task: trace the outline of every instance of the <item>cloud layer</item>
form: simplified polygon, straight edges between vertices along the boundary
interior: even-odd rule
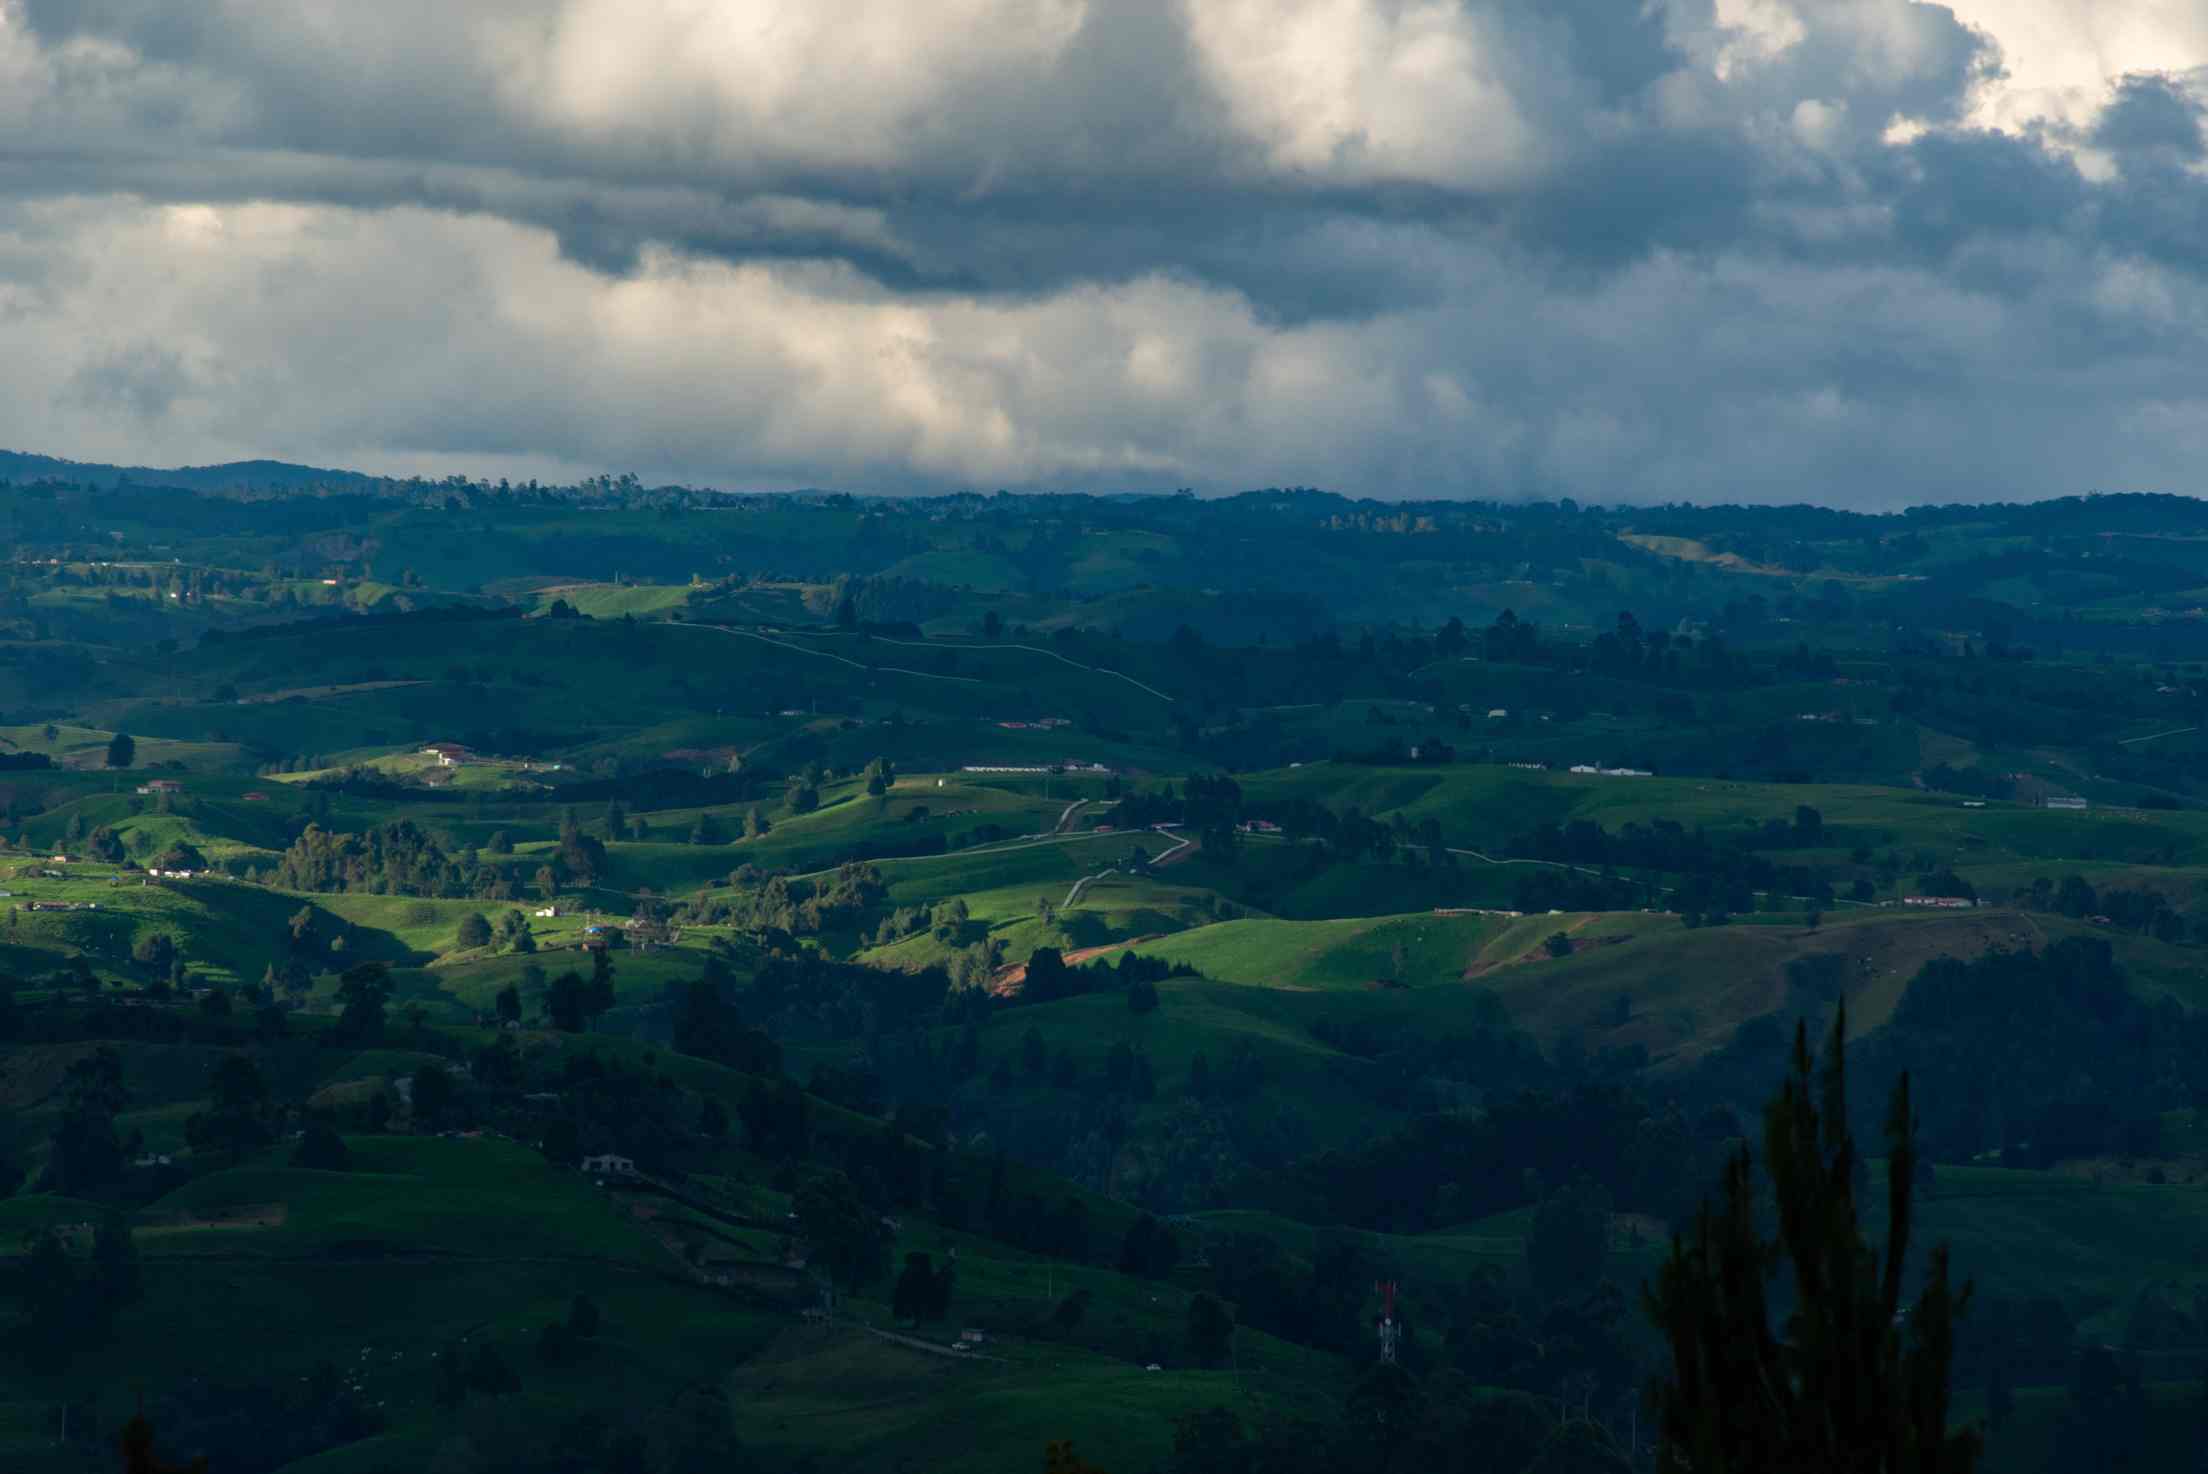
[[[1864,506],[2128,487],[2194,491],[2208,440],[2208,13],[2193,0],[1956,0],[849,0],[0,0],[0,386],[0,444],[93,458],[167,462],[265,454],[383,469],[543,475],[608,468],[724,486],[954,487],[1323,484],[1362,494],[1812,500]]]

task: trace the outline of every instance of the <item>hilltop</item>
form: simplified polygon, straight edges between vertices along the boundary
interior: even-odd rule
[[[2069,1391],[2091,1347],[2118,1346],[2152,1435],[2208,1340],[2193,1294],[2208,1096],[2208,789],[2199,777],[2208,682],[2176,610],[2195,579],[2187,510],[2124,499],[1862,519],[1798,510],[1380,506],[1304,491],[1226,499],[711,497],[677,488],[258,481],[252,494],[54,469],[0,501],[17,557],[0,575],[0,1218],[13,1252],[0,1427],[9,1467],[79,1474],[140,1389],[177,1448],[265,1472],[678,1470],[733,1450],[760,1470],[1032,1464],[1063,1439],[1105,1469],[1354,1466],[1375,1388],[1374,1284],[1398,1284],[1422,1447],[1492,1448],[1497,1469],[1631,1465],[1638,1391],[1660,1356],[1633,1296],[1779,1080],[1792,1036],[1846,1010],[1865,1103],[1910,1071],[1930,1170],[1922,1219],[1983,1291],[1958,1376],[1966,1416],[2008,1399],[1989,1468],[2020,1472],[2083,1417]],[[38,1318],[63,1293],[101,1309],[74,1341]]]

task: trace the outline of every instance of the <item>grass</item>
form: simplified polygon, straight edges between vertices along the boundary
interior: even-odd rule
[[[1739,1025],[1758,1015],[1815,1010],[1830,1002],[1799,997],[1789,980],[1789,963],[1825,954],[1844,957],[1851,1034],[1858,1036],[1883,1025],[1921,965],[1937,956],[1974,956],[1996,947],[2033,944],[2044,936],[2035,919],[2002,910],[1953,913],[1863,912],[1829,919],[1815,931],[1798,924],[1685,928],[1675,916],[1528,917],[1510,933],[1524,946],[1514,959],[1480,972],[1477,979],[1502,999],[1518,1022],[1546,1040],[1577,1032],[1593,1047],[1643,1046],[1658,1065],[1682,1065],[1727,1042]],[[1535,938],[1561,929],[1575,944],[1570,957],[1550,959]]]
[[[1166,961],[1191,965],[1210,979],[1261,986],[1321,990],[1371,988],[1380,978],[1420,984],[1456,980],[1478,963],[1489,944],[1509,929],[1503,920],[1489,917],[1422,915],[1321,921],[1233,920],[1141,945],[1139,951]]]
[[[138,941],[161,933],[170,936],[199,977],[224,984],[257,981],[288,940],[288,919],[303,906],[320,913],[323,936],[342,930],[325,903],[346,901],[343,897],[304,897],[219,879],[161,883],[115,882],[113,865],[37,866],[0,884],[13,893],[4,904],[23,909],[36,900],[92,905],[94,910],[44,914],[18,908],[6,914],[6,934],[15,945],[43,949],[59,957],[82,953],[96,960],[101,972],[132,976],[131,954]],[[389,933],[366,927],[352,934],[349,960],[397,960],[407,955],[406,943]],[[46,869],[61,870],[58,880],[35,872]]]
[[[609,846],[609,879],[619,886],[678,893],[702,887],[744,865],[807,872],[828,868],[866,848],[914,848],[932,841],[970,843],[985,825],[1016,836],[1048,831],[1067,804],[961,781],[954,777],[902,777],[888,794],[874,799],[857,780],[833,783],[822,789],[819,809],[794,815],[780,802],[653,810],[638,814],[656,837],[645,842],[619,841]],[[727,840],[702,846],[686,840],[701,817],[708,816]],[[771,831],[751,839],[741,839],[747,814],[757,806],[771,822]],[[517,853],[534,854],[545,845],[517,845]]]
[[[2081,1339],[2120,1342],[2132,1298],[2143,1287],[2157,1283],[2202,1285],[2201,1263],[2208,1252],[2208,1189],[2192,1186],[2102,1185],[2059,1174],[1941,1167],[1936,1192],[1921,1204],[1916,1239],[1926,1245],[1943,1240],[1952,1243],[1957,1273],[1975,1278],[1988,1293],[2020,1298],[2054,1293],[2079,1320]]]
[[[510,985],[523,989],[525,1007],[535,1010],[542,1001],[528,993],[525,975],[533,965],[551,978],[571,970],[589,974],[591,961],[575,951],[541,951],[535,954],[512,954],[462,961],[393,976],[398,999],[403,1003],[423,997],[457,1003],[461,1013],[443,1015],[454,1021],[492,1010],[498,993]],[[650,952],[617,951],[613,959],[616,1009],[657,999],[669,985],[698,977],[704,959],[700,949],[684,947]]]
[[[875,1340],[861,1331],[793,1332],[732,1380],[732,1392],[751,1417],[752,1436],[766,1452],[791,1456],[807,1451],[849,1468],[889,1460],[916,1470],[972,1469],[979,1451],[993,1449],[1001,1462],[1039,1462],[1047,1443],[1067,1441],[1100,1467],[1143,1468],[1159,1464],[1170,1451],[1173,1417],[1216,1404],[1252,1409],[1242,1385],[1231,1372],[1155,1371],[1070,1350],[1008,1366],[958,1362]]]
[[[383,1470],[395,1450],[449,1442],[455,1421],[433,1403],[438,1358],[454,1343],[494,1343],[527,1384],[514,1413],[534,1412],[541,1426],[555,1426],[577,1406],[659,1407],[696,1379],[696,1367],[742,1360],[768,1341],[778,1324],[758,1311],[709,1301],[650,1272],[613,1269],[579,1271],[576,1265],[516,1258],[468,1263],[300,1261],[258,1264],[245,1273],[238,1264],[148,1253],[145,1262],[146,1300],[122,1315],[115,1345],[79,1360],[66,1377],[36,1378],[22,1390],[84,1400],[104,1423],[120,1425],[138,1385],[165,1386],[207,1372],[207,1347],[222,1347],[222,1377],[290,1385],[320,1362],[336,1366],[359,1398],[389,1419],[389,1432],[296,1468]],[[537,1329],[563,1316],[577,1288],[587,1288],[606,1316],[598,1353],[579,1367],[544,1369],[531,1355]],[[481,1408],[460,1418],[462,1428],[497,1414]]]
[[[226,742],[186,741],[134,735],[134,770],[106,770],[105,758],[114,730],[86,726],[54,724],[54,737],[48,738],[45,726],[0,727],[0,751],[43,754],[59,767],[74,770],[97,770],[122,780],[158,776],[173,765],[187,772],[233,771],[245,758],[241,748]]]
[[[536,1151],[487,1137],[475,1140],[392,1137],[352,1137],[352,1171],[316,1172],[282,1165],[281,1151],[200,1179],[150,1205],[145,1214],[195,1225],[161,1235],[147,1252],[187,1254],[215,1247],[258,1257],[298,1257],[339,1253],[374,1258],[397,1252],[469,1258],[598,1261],[641,1268],[657,1260],[640,1234],[610,1209],[602,1193],[579,1174],[551,1167]],[[282,1225],[247,1231],[219,1227],[222,1216],[274,1203],[285,1208]]]
[[[640,617],[659,616],[689,603],[692,592],[690,587],[652,584],[560,583],[539,587],[531,593],[539,608],[548,610],[555,601],[563,600],[578,612],[591,618],[619,618],[626,615]]]
[[[425,754],[420,748],[411,746],[367,757],[347,754],[344,764],[363,768],[389,779],[440,791],[475,792],[543,792],[550,788],[538,764],[529,761],[491,757],[474,760],[457,767],[446,767],[438,758]],[[302,784],[341,776],[340,765],[316,769],[304,769],[270,778],[271,783]]]

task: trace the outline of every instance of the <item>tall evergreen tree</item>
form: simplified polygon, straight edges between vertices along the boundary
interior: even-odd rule
[[[1947,1248],[1934,1248],[1924,1288],[1912,1306],[1902,1307],[1902,1281],[1909,1243],[1916,1167],[1908,1078],[1896,1085],[1888,1119],[1888,1221],[1883,1253],[1867,1244],[1857,1216],[1856,1151],[1848,1125],[1842,1010],[1836,1019],[1821,1073],[1814,1072],[1805,1026],[1798,1026],[1792,1073],[1765,1113],[1764,1153],[1776,1200],[1778,1237],[1767,1241],[1756,1227],[1753,1164],[1745,1146],[1728,1162],[1717,1201],[1703,1205],[1691,1236],[1677,1238],[1646,1304],[1669,1345],[1672,1369],[1654,1388],[1660,1439],[1659,1469],[1671,1474],[1754,1474],[1776,1469],[1824,1474],[1971,1474],[1982,1447],[1978,1431],[1949,1427],[1950,1372],[1955,1324],[1971,1294],[1950,1289]],[[1784,1263],[1792,1274],[1797,1308],[1775,1327],[1765,1285]]]

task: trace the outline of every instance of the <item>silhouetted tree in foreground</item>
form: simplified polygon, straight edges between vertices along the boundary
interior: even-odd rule
[[[1779,1469],[1814,1474],[1971,1474],[1982,1447],[1977,1430],[1949,1428],[1949,1374],[1956,1322],[1971,1292],[1951,1292],[1946,1246],[1933,1250],[1924,1289],[1910,1308],[1901,1306],[1916,1171],[1908,1079],[1899,1080],[1888,1117],[1888,1225],[1883,1257],[1862,1236],[1855,1197],[1856,1152],[1847,1123],[1843,1012],[1835,1024],[1820,1076],[1814,1080],[1806,1027],[1798,1027],[1792,1073],[1765,1115],[1765,1156],[1776,1205],[1778,1238],[1766,1241],[1757,1230],[1751,1159],[1745,1146],[1728,1162],[1718,1200],[1704,1204],[1690,1238],[1678,1238],[1648,1298],[1649,1311],[1670,1346],[1672,1372],[1654,1388],[1660,1439],[1659,1469],[1671,1474],[1752,1474]],[[1783,1262],[1793,1275],[1797,1308],[1775,1329],[1765,1289]]]

